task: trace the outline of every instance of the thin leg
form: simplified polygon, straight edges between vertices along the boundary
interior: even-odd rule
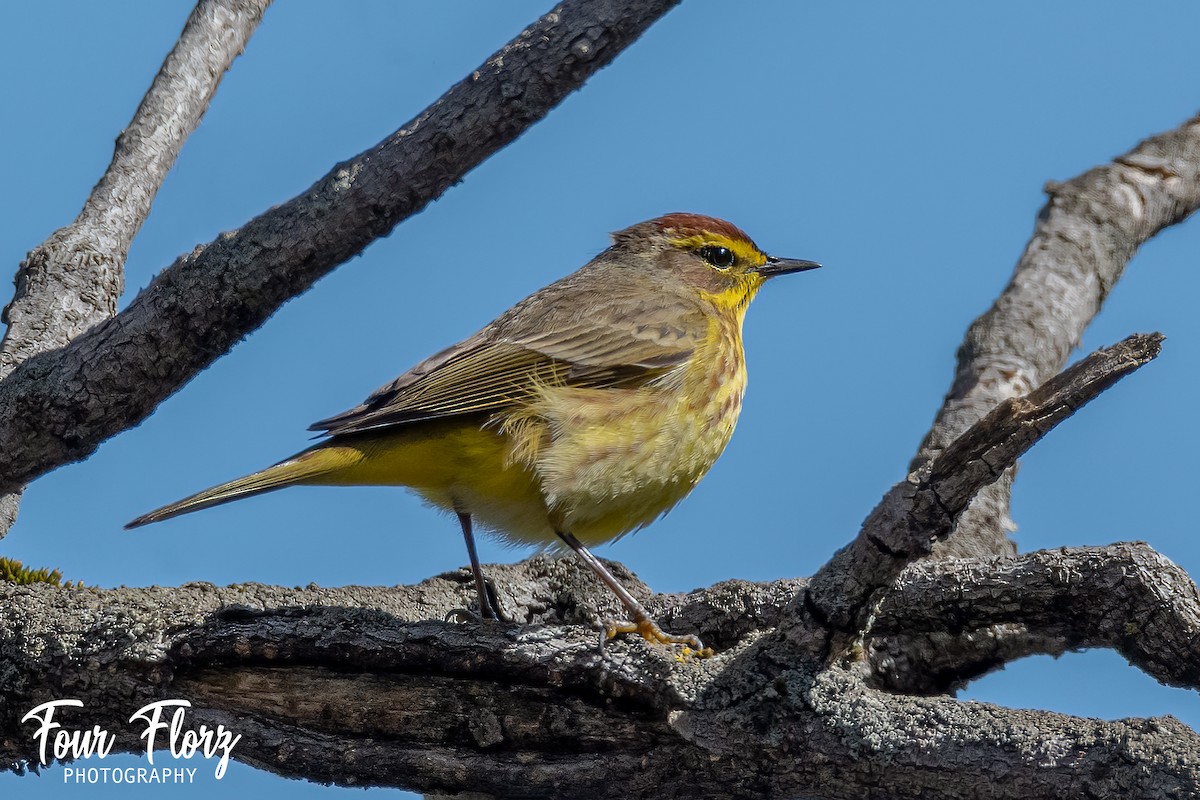
[[[640,633],[646,640],[664,644],[680,644],[694,651],[696,655],[704,656],[711,655],[711,649],[705,647],[697,636],[674,636],[663,631],[643,607],[595,556],[570,532],[556,531],[557,535],[574,550],[581,559],[596,575],[620,600],[632,617],[632,623],[615,623],[607,625],[606,636],[610,639],[621,633]]]
[[[457,514],[463,533],[477,590],[481,615],[486,619],[499,620],[500,617],[492,603],[489,589],[481,568],[472,531],[472,521],[469,513],[458,512]]]

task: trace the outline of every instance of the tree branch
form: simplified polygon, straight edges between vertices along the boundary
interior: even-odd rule
[[[958,352],[954,381],[909,470],[916,471],[930,462],[941,450],[1004,399],[1023,395],[1060,370],[1139,246],[1165,228],[1182,221],[1200,206],[1200,115],[1173,130],[1145,140],[1128,153],[1064,183],[1047,183],[1048,202],[1037,218],[1035,229],[1010,281],[991,308],[971,325]],[[957,533],[936,549],[939,554],[973,556],[1010,554],[1015,551],[1007,535],[1013,526],[1009,516],[1011,470],[997,484],[981,493],[959,523]]]
[[[1077,548],[1041,551],[1013,558],[917,562],[905,570],[878,609],[871,637],[916,637],[930,632],[970,638],[995,625],[1005,625],[1005,659],[999,660],[985,649],[943,646],[903,673],[939,677],[955,686],[1016,657],[1088,647],[1112,648],[1162,683],[1200,690],[1200,592],[1184,571],[1144,543],[1129,543],[1096,548]],[[900,689],[888,676],[897,672],[886,660],[887,648],[873,648],[872,671],[881,684]]]
[[[811,678],[798,671],[782,674],[732,729],[721,754],[744,752],[758,744],[760,761],[780,765],[786,776],[775,785],[780,797],[816,793],[825,798],[894,800],[898,798],[973,798],[1096,797],[1184,798],[1200,792],[1200,736],[1173,718],[1134,719],[1111,722],[1073,717],[1043,711],[1006,709],[988,704],[950,699],[900,696],[866,688],[855,670],[830,668]],[[769,724],[768,736],[754,732]]]
[[[153,199],[191,132],[197,127],[231,62],[240,55],[271,0],[200,0],[126,129],[118,136],[112,161],[88,197],[75,222],[59,230],[30,253],[17,272],[15,296],[2,315],[7,327],[0,349],[0,379],[6,376],[22,361],[37,352],[60,347],[96,323],[113,315],[124,286],[124,262],[128,249],[150,211]]]
[[[538,557],[519,565],[493,567],[507,603],[535,622],[529,625],[449,624],[438,620],[470,599],[470,576],[463,570],[410,587],[297,590],[257,585],[102,590],[0,585],[0,759],[36,759],[32,725],[18,720],[37,702],[65,697],[85,698],[86,707],[58,718],[71,728],[98,725],[118,736],[118,750],[145,751],[129,715],[147,702],[174,697],[191,700],[188,727],[221,725],[244,736],[233,757],[282,774],[353,785],[378,784],[435,792],[475,791],[496,796],[551,797],[700,797],[817,795],[830,798],[964,798],[1052,796],[1090,790],[1097,796],[1186,796],[1200,788],[1200,737],[1171,720],[1105,722],[935,698],[902,697],[866,688],[858,670],[791,662],[782,671],[762,645],[773,638],[758,628],[712,660],[679,662],[668,651],[634,638],[610,643],[600,653],[594,629],[555,621],[579,617],[574,604],[603,604],[603,590],[575,560]],[[726,584],[683,597],[648,598],[655,613],[703,609],[705,614],[733,618],[794,583],[770,587]]]
[[[1024,453],[1054,427],[1121,378],[1158,356],[1162,334],[1133,335],[1112,347],[1096,351],[1024,397],[1004,401],[966,431],[921,471],[893,488],[870,515],[855,540],[840,551],[810,580],[804,603],[812,619],[801,618],[799,625],[819,625],[853,636],[870,629],[869,618],[880,592],[889,588],[909,563],[930,553],[933,543],[948,536],[974,495],[994,481]],[[850,644],[843,637],[832,643],[832,655]]]
[[[0,491],[10,491],[53,468],[86,457],[105,439],[143,420],[159,403],[269,317],[281,305],[444,192],[472,168],[518,136],[633,41],[679,0],[569,0],[536,22],[416,118],[375,147],[336,167],[307,191],[183,257],[165,270],[122,313],[87,332],[62,349],[27,360],[0,384]]]
[[[1188,578],[1143,545],[1032,555],[1021,559],[912,565],[958,526],[994,550],[964,510],[1042,435],[1116,380],[1155,356],[1160,336],[1139,336],[1093,355],[1019,399],[1010,399],[1057,371],[1139,242],[1195,209],[1200,132],[1195,121],[1066,186],[1057,188],[1008,290],[966,337],[954,388],[909,480],[890,491],[854,540],[811,580],[761,585],[732,582],[684,596],[653,598],[627,574],[618,576],[677,632],[696,631],[723,651],[710,660],[685,661],[635,638],[599,646],[593,619],[615,610],[613,600],[575,560],[539,559],[492,568],[506,611],[526,624],[448,624],[446,614],[469,603],[471,583],[465,571],[406,588],[286,589],[257,585],[103,590],[0,584],[0,758],[17,766],[36,752],[23,714],[41,701],[80,696],[87,706],[65,723],[115,732],[118,750],[144,747],[128,716],[147,701],[178,697],[193,701],[191,723],[226,727],[244,735],[235,757],[280,773],[342,783],[405,786],[437,794],[471,790],[501,796],[819,796],[833,798],[933,798],[1064,796],[1184,797],[1200,794],[1200,736],[1169,719],[1108,722],[881,691],[875,685],[905,686],[904,675],[884,674],[876,643],[1007,627],[1009,652],[1077,643],[1114,646],[1161,679],[1195,687],[1200,678],[1194,643],[1200,602]],[[121,314],[58,349],[28,358],[0,384],[0,489],[14,489],[33,476],[90,452],[107,436],[132,424],[286,300],[422,206],[490,153],[509,142],[673,5],[572,0],[539,21],[419,117],[374,149],[338,167],[304,194],[174,263]],[[1061,620],[1064,603],[1079,621]]]
[[[30,252],[17,271],[15,296],[0,316],[7,327],[0,348],[0,379],[4,379],[22,362],[35,354],[62,347],[98,322],[112,317],[124,286],[124,265],[129,247],[149,213],[153,199],[191,132],[197,127],[231,62],[242,52],[271,0],[200,0],[125,131],[117,139],[113,159],[72,224],[57,231]],[[0,496],[0,538],[15,522],[22,480],[5,481],[4,491],[12,493]]]

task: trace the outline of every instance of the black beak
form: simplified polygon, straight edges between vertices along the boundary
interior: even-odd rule
[[[814,261],[780,258],[768,256],[765,264],[757,268],[757,272],[765,278],[820,268],[822,265]]]

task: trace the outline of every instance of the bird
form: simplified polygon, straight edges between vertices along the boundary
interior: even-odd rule
[[[275,465],[197,493],[136,518],[126,529],[294,485],[379,485],[407,487],[429,503],[456,515],[467,547],[481,618],[502,619],[477,556],[473,529],[480,527],[511,543],[570,550],[619,598],[630,618],[606,625],[605,637],[635,632],[649,641],[709,654],[698,636],[667,634],[589,549],[649,525],[687,496],[714,464],[730,440],[741,409],[747,380],[742,331],[747,305],[769,278],[819,268],[818,262],[768,256],[743,230],[721,219],[694,213],[671,213],[613,232],[611,245],[577,271],[528,296],[473,335],[425,359],[348,410],[309,426],[324,439]]]

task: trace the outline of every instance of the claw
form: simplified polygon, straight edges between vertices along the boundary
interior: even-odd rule
[[[446,614],[444,621],[449,623],[460,624],[487,622],[498,622],[508,624],[513,624],[514,620],[501,609],[498,592],[491,579],[485,579],[483,583],[486,593],[486,597],[478,597],[479,607],[475,608],[469,607],[465,608],[453,609]]]
[[[665,645],[682,647],[676,660],[684,661],[693,657],[706,658],[714,654],[712,648],[705,647],[700,639],[696,635],[678,636],[666,633],[651,619],[647,617],[634,622],[624,621],[607,623],[602,640],[610,640],[621,634],[637,633],[649,642]]]
[[[499,593],[494,582],[491,578],[484,578],[484,585],[487,597],[479,599],[483,607],[482,614],[485,619],[490,619],[504,623],[512,624],[514,620],[504,611],[499,601]]]
[[[633,616],[634,622],[617,622],[607,623],[601,637],[601,653],[605,642],[622,633],[639,633],[645,640],[655,643],[682,647],[676,658],[681,661],[695,657],[705,658],[713,655],[712,649],[705,647],[697,636],[674,636],[666,633],[652,620],[638,601],[580,541],[568,531],[556,529],[556,533],[584,562],[603,583],[619,598],[626,609]]]

